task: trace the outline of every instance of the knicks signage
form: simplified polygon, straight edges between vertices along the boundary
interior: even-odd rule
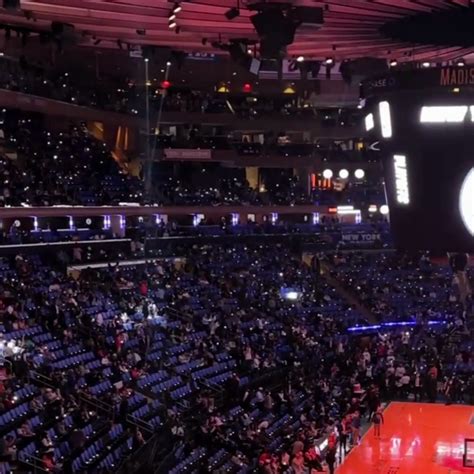
[[[442,86],[461,86],[474,85],[474,67],[458,68],[444,68],[440,69],[440,73],[439,84]]]
[[[188,161],[205,161],[212,160],[212,151],[209,149],[182,149],[168,148],[164,150],[163,155],[163,159],[167,160]]]

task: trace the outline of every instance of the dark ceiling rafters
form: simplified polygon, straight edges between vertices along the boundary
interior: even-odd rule
[[[213,49],[212,42],[245,37],[253,40],[258,39],[249,17],[254,13],[245,7],[250,2],[240,1],[241,14],[231,22],[225,18],[225,11],[237,5],[237,0],[202,0],[182,1],[182,10],[177,16],[180,34],[168,28],[168,18],[173,2],[163,0],[21,0],[21,10],[31,12],[29,21],[22,12],[0,9],[0,23],[25,27],[30,26],[36,30],[49,31],[51,20],[73,24],[81,39],[80,45],[101,48],[117,48],[117,40],[132,44],[164,46],[189,51],[213,51],[220,54],[224,52]],[[473,52],[472,48],[457,48],[405,43],[382,36],[379,28],[388,21],[426,12],[468,7],[469,0],[299,0],[292,2],[288,0],[287,3],[324,8],[324,24],[319,30],[310,25],[302,25],[297,31],[295,41],[288,49],[288,55],[304,54],[305,58],[321,59],[331,55],[339,60],[360,57],[366,55],[402,60],[453,60]]]

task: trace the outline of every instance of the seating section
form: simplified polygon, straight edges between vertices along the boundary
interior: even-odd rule
[[[459,311],[460,303],[457,288],[453,280],[453,273],[449,266],[433,263],[426,259],[401,258],[395,253],[381,254],[347,253],[335,258],[335,275],[347,288],[356,292],[361,300],[380,318],[389,321],[415,321],[421,318],[434,320],[452,316]]]
[[[463,309],[447,266],[424,259],[415,262],[390,253],[347,253],[327,258],[336,279],[350,290],[355,280],[361,286],[355,292],[382,322],[414,322],[410,327],[386,327],[386,334],[366,333],[367,354],[361,352],[360,338],[347,329],[370,325],[365,316],[343,298],[316,269],[301,262],[301,256],[279,244],[196,245],[183,249],[185,264],[178,266],[171,260],[148,261],[143,265],[113,266],[83,270],[75,281],[37,256],[19,256],[0,260],[4,286],[2,299],[4,316],[0,327],[3,369],[0,373],[0,435],[10,448],[1,469],[44,468],[59,472],[114,472],[146,443],[156,441],[162,450],[162,472],[253,472],[263,456],[285,452],[298,437],[322,442],[340,419],[356,411],[351,400],[354,384],[370,391],[375,380],[385,374],[393,390],[402,398],[410,392],[400,388],[392,374],[416,376],[405,341],[426,348],[416,363],[424,378],[433,364],[439,364],[442,375],[467,388],[472,372],[472,340],[463,320]],[[469,392],[460,389],[455,401],[465,401]],[[431,327],[429,321],[441,323]]]

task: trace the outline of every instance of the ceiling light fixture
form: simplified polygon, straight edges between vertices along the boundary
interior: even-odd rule
[[[234,7],[232,8],[231,8],[225,12],[225,16],[227,19],[227,20],[231,21],[236,18],[240,16],[240,10],[238,7]]]

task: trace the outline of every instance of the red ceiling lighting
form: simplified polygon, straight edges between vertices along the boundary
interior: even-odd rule
[[[248,93],[252,92],[252,85],[249,83],[245,83],[243,86],[243,92]]]
[[[183,3],[166,0],[123,0],[119,2],[107,0],[97,0],[86,2],[67,0],[25,0],[20,4],[23,11],[28,10],[35,20],[34,31],[50,33],[52,21],[71,24],[78,35],[84,33],[91,46],[118,49],[117,37],[125,44],[136,42],[137,30],[146,31],[147,45],[182,49],[187,52],[202,51],[228,54],[215,42],[202,40],[219,37],[224,45],[237,38],[244,38],[257,43],[259,39],[251,20],[253,13],[248,7],[249,2],[241,6],[239,16],[230,21],[224,15],[238,3],[234,0],[195,0]],[[441,18],[451,13],[456,15],[469,14],[471,2],[467,0],[374,0],[368,1],[322,0],[318,2],[302,2],[308,4],[316,3],[324,6],[324,25],[315,25],[305,22],[297,29],[294,42],[288,47],[288,56],[310,58],[324,63],[324,59],[337,57],[337,60],[376,57],[387,59],[409,57],[413,62],[454,62],[471,53],[471,47],[446,43],[424,41],[420,44],[386,35],[381,30],[386,23],[421,14],[438,13]],[[25,28],[25,16],[0,8],[0,23],[9,26],[4,34],[9,35],[13,28]],[[186,33],[185,41],[174,33],[178,24]],[[440,30],[432,28],[433,36]],[[94,44],[97,38],[101,43]]]
[[[167,89],[171,87],[171,82],[167,80],[165,80],[161,82],[161,86],[163,89]]]

